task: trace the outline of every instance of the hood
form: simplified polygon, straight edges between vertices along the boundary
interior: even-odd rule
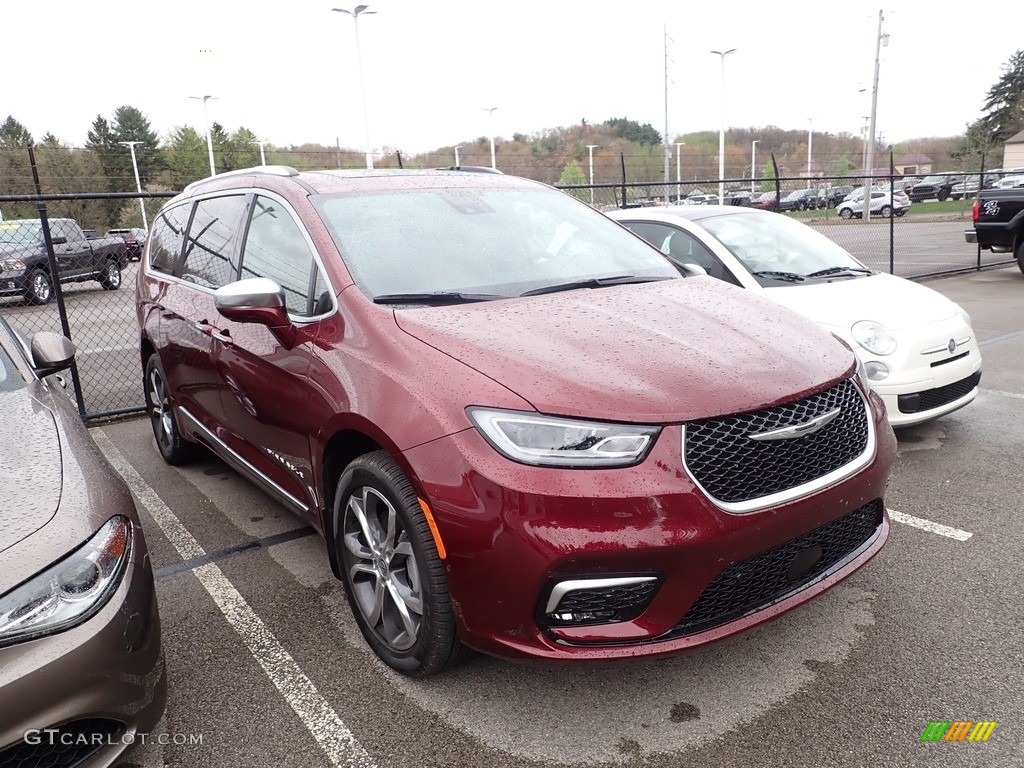
[[[395,311],[398,326],[410,335],[446,353],[508,388],[543,413],[642,423],[678,422],[761,408],[814,392],[841,379],[855,363],[852,353],[820,328],[761,296],[706,277],[601,288],[466,305]]]
[[[6,422],[6,427],[0,431],[0,553],[44,527],[53,517],[60,501],[62,487],[61,444],[53,414],[24,388],[9,392],[0,392],[0,410]]]
[[[901,278],[881,273],[866,277],[837,279],[833,281],[813,284],[766,288],[764,293],[772,299],[820,324],[841,329],[843,336],[848,336],[850,327],[860,320],[871,320],[881,323],[892,332],[937,323],[957,315],[959,306],[929,287]]]

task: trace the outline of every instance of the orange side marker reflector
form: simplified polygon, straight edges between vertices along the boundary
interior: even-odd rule
[[[424,499],[417,497],[418,502],[431,531],[440,559],[446,560],[446,550],[438,529],[435,520],[427,502]]]

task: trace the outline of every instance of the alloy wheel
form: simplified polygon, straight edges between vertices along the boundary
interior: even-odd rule
[[[377,489],[362,485],[349,496],[344,511],[343,534],[344,547],[342,552],[347,575],[358,610],[374,634],[393,651],[407,651],[416,645],[423,623],[424,606],[419,567],[409,537],[393,505]]]

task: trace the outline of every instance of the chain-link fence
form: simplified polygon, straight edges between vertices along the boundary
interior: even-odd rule
[[[141,411],[144,407],[134,300],[134,283],[147,225],[172,191],[144,193],[44,193],[38,186],[35,194],[0,194],[0,312],[26,338],[43,329],[65,334],[73,340],[78,350],[72,377],[72,393],[84,418],[91,419]],[[908,277],[920,277],[1012,263],[1005,254],[993,254],[966,243],[962,232],[971,225],[973,194],[970,177],[951,179],[949,189],[927,198],[913,192],[912,185],[925,179],[904,179],[890,172],[873,175],[872,186],[884,196],[868,218],[856,218],[864,204],[845,200],[869,181],[862,176],[799,178],[702,180],[557,186],[599,210],[627,207],[717,204],[721,187],[724,203],[780,211],[813,226],[873,269]],[[906,207],[896,198],[905,192],[908,198]],[[956,194],[954,183],[966,184]]]
[[[140,202],[157,209],[161,200],[147,198],[169,196],[171,192],[142,196],[126,194],[0,196],[0,310],[11,325],[26,338],[42,330],[62,333],[73,340],[77,349],[75,366],[71,369],[71,391],[84,418],[93,418],[137,411],[143,408],[137,325],[134,306],[134,280],[145,237],[144,227],[114,227],[132,219],[122,209],[133,210],[141,225]]]

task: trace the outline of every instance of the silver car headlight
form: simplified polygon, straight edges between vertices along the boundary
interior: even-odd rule
[[[884,356],[894,353],[898,345],[896,339],[885,326],[874,321],[865,320],[855,323],[851,328],[851,335],[858,344],[873,354]]]
[[[620,467],[637,463],[644,458],[660,431],[660,427],[614,424],[545,416],[532,413],[482,408],[469,408],[467,412],[474,424],[493,447],[506,457],[522,463],[539,466],[578,467]]]
[[[121,515],[112,518],[84,545],[57,563],[0,598],[0,647],[68,629],[89,619],[103,607],[115,592],[123,577],[131,553],[132,523]]]
[[[24,261],[20,259],[8,259],[2,261],[3,271],[23,271],[26,269],[26,265]]]

